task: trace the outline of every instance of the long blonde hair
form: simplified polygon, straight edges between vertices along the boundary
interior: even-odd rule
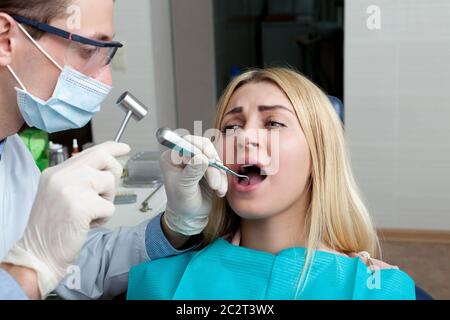
[[[272,68],[248,71],[236,78],[228,85],[218,103],[218,110],[214,127],[219,130],[227,106],[234,92],[242,86],[248,83],[270,82],[278,86],[285,94],[293,106],[306,138],[310,150],[311,160],[311,174],[308,189],[310,196],[310,201],[306,214],[305,232],[307,241],[308,254],[305,266],[312,260],[314,250],[323,245],[340,252],[345,253],[367,251],[373,258],[379,258],[380,254],[378,237],[368,212],[362,200],[354,179],[344,138],[342,123],[324,92],[308,79],[296,72],[285,68]],[[214,196],[212,210],[207,228],[204,233],[206,244],[213,242],[217,238],[236,231],[239,227],[239,218],[233,211],[224,199]]]

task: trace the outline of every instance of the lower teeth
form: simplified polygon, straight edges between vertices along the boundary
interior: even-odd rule
[[[248,178],[248,180],[244,178],[239,178],[238,182],[242,185],[251,185],[261,183],[264,179],[265,181],[266,176],[257,175],[249,175]]]
[[[247,178],[239,178],[239,184],[250,185],[250,178],[246,179]]]

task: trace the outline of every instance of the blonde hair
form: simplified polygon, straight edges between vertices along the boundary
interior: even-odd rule
[[[218,103],[218,110],[214,127],[219,129],[226,109],[232,96],[237,89],[248,83],[270,82],[278,86],[285,94],[293,106],[309,146],[311,158],[311,171],[310,182],[307,190],[310,195],[310,201],[306,214],[305,231],[308,251],[305,267],[311,263],[313,256],[313,251],[323,244],[334,250],[344,253],[367,251],[373,258],[379,258],[380,254],[378,237],[368,212],[361,198],[352,173],[349,157],[344,139],[342,123],[324,92],[308,79],[296,72],[286,68],[255,69],[246,72],[233,80],[225,90]],[[208,225],[204,232],[205,244],[209,244],[218,238],[236,231],[239,227],[239,218],[233,211],[225,200],[214,196],[212,210]]]

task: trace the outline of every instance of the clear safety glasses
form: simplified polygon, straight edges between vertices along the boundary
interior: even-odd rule
[[[32,27],[43,32],[46,32],[71,41],[65,55],[65,63],[81,73],[91,77],[96,77],[104,68],[110,64],[118,49],[124,46],[119,42],[113,41],[109,42],[90,39],[79,35],[73,34],[61,29],[18,15],[11,15],[18,22]]]

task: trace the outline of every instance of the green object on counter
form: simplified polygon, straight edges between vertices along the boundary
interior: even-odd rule
[[[49,140],[48,133],[34,128],[28,128],[19,133],[22,140],[30,151],[37,165],[41,172],[46,169],[49,165],[49,159],[48,154]]]

